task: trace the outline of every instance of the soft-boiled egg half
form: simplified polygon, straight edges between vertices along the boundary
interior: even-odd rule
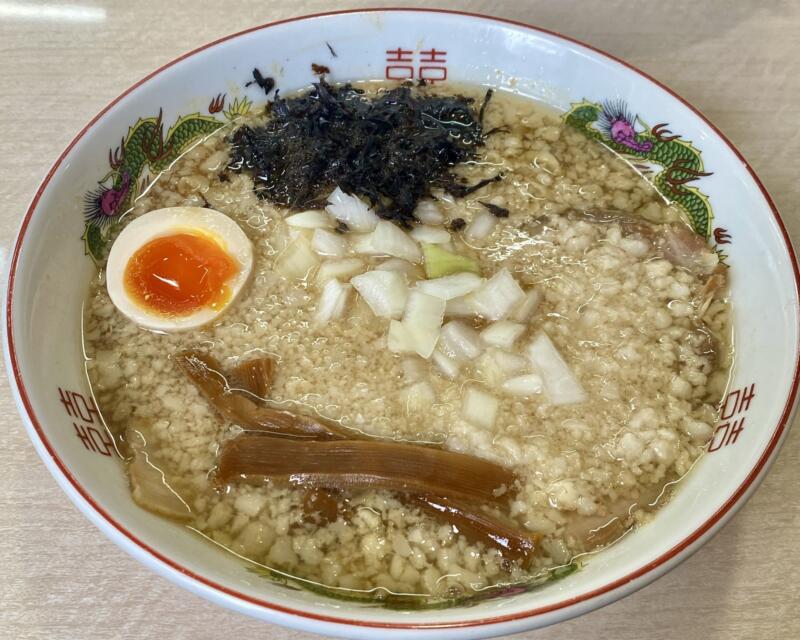
[[[126,226],[112,245],[106,268],[107,287],[111,300],[118,309],[138,325],[152,330],[177,331],[200,327],[214,320],[233,302],[247,281],[251,271],[253,259],[251,243],[238,224],[221,212],[201,207],[172,207],[153,211],[139,217]]]

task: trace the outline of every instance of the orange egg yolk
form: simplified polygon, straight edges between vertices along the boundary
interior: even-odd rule
[[[238,270],[238,263],[210,236],[183,232],[151,240],[138,249],[129,260],[124,275],[125,288],[130,296],[144,308],[166,315],[186,315],[205,308],[220,309],[230,298],[230,291],[226,283]]]

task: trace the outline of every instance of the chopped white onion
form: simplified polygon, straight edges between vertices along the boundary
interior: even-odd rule
[[[348,244],[344,236],[327,230],[322,228],[317,228],[314,232],[311,242],[312,247],[319,255],[341,257],[347,254]]]
[[[482,428],[489,429],[493,427],[497,417],[499,405],[497,398],[478,387],[474,386],[468,386],[465,390],[462,398],[461,413],[462,418],[475,426]]]
[[[419,247],[406,232],[390,222],[382,220],[377,225],[371,234],[353,239],[353,247],[356,252],[371,255],[383,255],[397,257],[413,263],[420,263],[422,259],[422,253]]]
[[[415,227],[410,233],[410,236],[416,241],[420,243],[433,244],[448,244],[451,240],[451,236],[444,228],[424,225]]]
[[[414,351],[420,356],[426,359],[430,358],[438,340],[444,314],[445,304],[444,300],[413,290],[409,294],[403,317],[402,323],[408,330],[414,343]]]
[[[340,283],[337,279],[332,279],[327,282],[321,294],[316,313],[315,319],[317,323],[321,325],[326,324],[331,321],[340,319],[344,313],[349,295],[352,289],[351,285],[344,283]]]
[[[498,349],[492,349],[488,352],[494,360],[505,376],[514,376],[531,369],[531,364],[529,360],[523,356]]]
[[[440,350],[436,349],[432,354],[431,359],[433,363],[442,374],[445,377],[452,380],[458,375],[460,368],[460,364],[454,359],[442,353]]]
[[[502,385],[502,389],[511,395],[520,396],[528,396],[541,393],[543,389],[543,380],[538,374],[526,374],[506,380]]]
[[[470,222],[464,230],[464,236],[469,243],[479,243],[486,239],[493,231],[498,221],[497,217],[486,211],[480,211],[475,214]]]
[[[391,319],[389,327],[387,339],[388,347],[389,351],[396,353],[406,353],[410,354],[415,353],[415,348],[414,339],[407,326],[400,321]]]
[[[448,300],[446,306],[446,315],[458,317],[471,317],[479,314],[478,313],[472,295],[467,295]]]
[[[489,349],[474,362],[473,369],[478,378],[488,387],[492,389],[499,389],[503,382],[506,380],[507,376],[494,357],[493,353],[494,349]]]
[[[524,333],[525,329],[524,325],[508,321],[501,320],[491,324],[482,331],[480,335],[482,340],[487,344],[505,349],[511,349],[516,340]]]
[[[405,388],[401,392],[401,398],[405,401],[407,414],[417,413],[430,408],[434,403],[436,399],[435,390],[429,381],[421,381]]]
[[[454,196],[452,194],[448,193],[442,189],[436,189],[431,191],[431,194],[439,201],[445,203],[449,205],[455,205],[456,201]]]
[[[376,266],[374,269],[386,271],[396,271],[406,274],[411,279],[419,279],[422,275],[419,267],[405,260],[398,258],[390,258]]]
[[[424,200],[419,202],[414,212],[414,216],[424,224],[429,225],[440,225],[444,222],[444,217],[436,202],[432,200]]]
[[[552,403],[558,405],[574,404],[584,402],[587,398],[585,391],[547,334],[543,331],[538,333],[528,348],[528,355],[536,370],[541,376],[543,380],[545,393]]]
[[[472,328],[460,321],[450,321],[442,327],[438,344],[438,349],[447,356],[454,359],[459,362],[465,362],[477,358],[483,351],[483,346],[477,332]]]
[[[438,297],[447,301],[464,296],[479,288],[485,282],[481,277],[473,273],[465,272],[433,279],[421,281],[417,283],[416,288],[424,293]]]
[[[321,287],[334,278],[344,281],[350,280],[353,276],[357,275],[365,270],[366,266],[365,262],[358,258],[345,258],[341,259],[327,260],[322,262],[316,276],[316,284]]]
[[[347,194],[338,187],[327,197],[328,203],[325,210],[338,220],[344,222],[350,230],[357,232],[371,232],[379,222],[378,216],[369,209],[368,205],[357,197]]]
[[[536,310],[541,300],[542,296],[541,292],[537,289],[531,289],[525,292],[525,297],[510,314],[510,319],[516,322],[522,323],[526,323]]]
[[[303,238],[310,241],[310,230],[305,228],[297,227],[293,227],[289,226],[288,229],[288,235],[289,243],[299,238]]]
[[[496,321],[503,318],[523,300],[525,294],[517,282],[508,270],[503,268],[494,275],[481,287],[471,294],[477,312],[488,320]]]
[[[334,223],[330,215],[323,210],[308,210],[306,211],[291,215],[285,218],[285,222],[291,227],[311,229],[324,228],[334,228]]]
[[[288,245],[275,260],[274,266],[274,270],[281,275],[291,280],[304,279],[309,276],[310,272],[318,265],[319,261],[316,254],[312,249],[308,240],[305,236],[299,236]]]
[[[405,307],[408,296],[408,289],[404,275],[398,272],[384,271],[369,271],[351,279],[351,283],[371,309],[378,317],[397,318],[401,316]]]

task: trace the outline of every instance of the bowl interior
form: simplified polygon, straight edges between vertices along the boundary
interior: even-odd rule
[[[7,361],[35,445],[64,488],[94,522],[132,553],[189,588],[238,609],[277,621],[322,630],[312,618],[354,620],[371,625],[461,625],[503,618],[513,619],[503,632],[550,622],[601,604],[653,578],[702,542],[754,486],[782,435],[793,404],[798,345],[798,303],[793,254],[771,204],[745,164],[709,124],[672,93],[622,64],[567,39],[519,25],[462,14],[409,11],[379,11],[315,17],[259,28],[209,46],[154,74],[113,104],[80,135],[54,167],[36,197],[23,226],[11,274]],[[131,500],[126,479],[91,400],[81,348],[81,306],[95,268],[84,243],[83,198],[108,171],[108,152],[138,119],[161,115],[166,130],[182,116],[199,112],[208,117],[210,101],[219,94],[262,102],[265,96],[257,86],[244,87],[254,66],[275,77],[283,94],[313,82],[311,62],[330,66],[332,81],[395,78],[441,80],[475,83],[519,92],[567,112],[575,103],[621,100],[639,117],[638,128],[667,122],[670,131],[700,150],[707,175],[693,184],[707,197],[714,216],[711,227],[732,268],[732,295],[735,317],[736,362],[730,393],[710,449],[655,521],[591,560],[580,572],[532,591],[454,609],[408,613],[346,603],[276,585],[248,571],[245,563],[217,550],[190,532],[137,508]],[[469,628],[437,632],[437,637],[478,633]],[[331,625],[324,632],[343,632],[341,626]],[[292,610],[312,616],[299,619]]]

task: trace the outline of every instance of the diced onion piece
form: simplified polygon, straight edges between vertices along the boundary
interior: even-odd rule
[[[376,266],[374,269],[386,271],[395,271],[406,274],[409,278],[414,280],[419,279],[422,275],[421,271],[419,267],[405,260],[398,258],[390,258]]]
[[[402,273],[387,271],[369,271],[351,279],[351,283],[374,313],[379,317],[396,318],[401,316],[405,307],[408,296],[408,290],[405,277]]]
[[[388,221],[383,220],[378,223],[373,233],[372,243],[373,249],[379,253],[403,259],[413,263],[418,263],[422,262],[422,253],[420,249],[409,235],[396,225]]]
[[[527,374],[508,379],[502,385],[502,389],[511,395],[520,396],[528,396],[541,393],[543,389],[543,380],[538,374]]]
[[[410,236],[416,241],[420,243],[439,244],[448,244],[451,240],[451,236],[444,228],[424,225],[415,227],[410,233]]]
[[[441,225],[444,221],[444,217],[439,207],[435,201],[431,200],[424,200],[419,202],[414,212],[414,216],[422,223],[428,225]]]
[[[341,257],[347,254],[348,244],[344,236],[321,228],[317,228],[312,235],[311,246],[319,255]]]
[[[390,322],[387,340],[389,352],[398,353],[416,353],[415,348],[414,339],[407,326],[397,320],[391,320]]]
[[[289,243],[299,238],[302,238],[310,241],[310,230],[305,228],[297,227],[291,227],[291,225],[288,229],[288,237]]]
[[[493,323],[484,329],[480,334],[481,338],[486,344],[499,347],[505,349],[511,349],[516,341],[525,331],[524,325],[508,321],[501,320]]]
[[[441,352],[459,362],[464,362],[475,359],[482,353],[484,349],[477,331],[460,321],[451,321],[443,326],[439,337],[438,348]]]
[[[338,260],[327,260],[322,262],[316,276],[316,284],[322,288],[329,281],[335,278],[343,281],[347,281],[365,270],[366,266],[365,262],[358,258],[347,258]]]
[[[460,317],[470,317],[478,315],[474,300],[471,295],[468,295],[448,300],[446,306],[446,315]]]
[[[498,221],[496,217],[487,211],[480,211],[475,214],[470,222],[464,230],[464,236],[467,241],[473,243],[479,243],[486,239],[493,231]]]
[[[319,263],[318,257],[311,247],[308,239],[303,236],[299,236],[288,245],[275,260],[274,269],[276,272],[290,280],[305,279],[310,273]]]
[[[438,297],[447,300],[464,296],[479,288],[483,284],[484,280],[474,273],[464,272],[460,273],[433,279],[418,282],[416,288],[424,293]]]
[[[372,233],[367,236],[356,238],[353,242],[354,249],[359,253],[371,255],[383,255],[397,257],[413,263],[418,263],[422,261],[422,254],[418,246],[408,234],[397,226],[390,222],[381,219]]]
[[[338,220],[345,223],[350,230],[358,232],[370,232],[375,228],[380,219],[368,206],[365,202],[354,196],[345,193],[338,187],[327,197],[328,203],[325,210]]]
[[[434,403],[436,399],[435,390],[429,381],[421,381],[405,388],[401,392],[401,399],[405,402],[407,414],[418,413],[430,408]]]
[[[488,387],[492,389],[498,389],[507,378],[506,374],[494,358],[493,349],[489,349],[475,361],[473,368],[479,379]]]
[[[462,272],[469,272],[480,274],[480,268],[477,262],[459,254],[452,253],[435,244],[423,244],[424,262],[425,271],[428,278],[438,278],[444,276]]]
[[[328,229],[334,227],[334,223],[330,215],[325,210],[308,210],[306,211],[291,215],[285,218],[285,221],[289,226],[297,228],[313,229],[324,228]]]
[[[328,281],[323,290],[318,303],[315,319],[318,325],[324,325],[331,321],[340,319],[344,313],[349,295],[352,288],[350,284],[340,283],[336,278]]]
[[[430,358],[438,340],[444,314],[445,304],[444,300],[413,290],[409,294],[402,322],[411,334],[414,344],[414,351],[420,356],[426,359]]]
[[[480,288],[471,294],[477,312],[485,318],[494,321],[504,318],[509,312],[521,302],[525,294],[517,282],[508,270],[504,268],[499,271]]]
[[[542,296],[541,292],[537,289],[531,289],[525,292],[525,297],[510,314],[510,319],[515,322],[524,323],[528,322],[530,318],[536,310],[541,300]]]
[[[574,404],[583,402],[587,399],[587,395],[579,382],[547,334],[543,331],[538,333],[528,348],[528,355],[536,370],[541,376],[543,380],[545,393],[553,404],[560,405]]]
[[[455,379],[459,372],[460,364],[454,359],[442,353],[439,349],[435,349],[431,356],[431,359],[433,363],[443,376],[449,379]]]
[[[431,195],[433,195],[437,201],[445,203],[449,205],[455,205],[456,201],[454,196],[440,188],[436,188],[431,190]]]
[[[372,233],[367,233],[365,234],[350,234],[350,239],[353,250],[357,253],[365,255],[373,255],[376,253],[373,248],[372,241]]]
[[[461,415],[463,419],[477,427],[488,429],[493,427],[497,417],[499,405],[497,398],[480,388],[475,386],[468,386],[465,390],[462,398],[461,411]]]
[[[531,364],[529,360],[523,356],[498,349],[490,349],[491,356],[505,376],[514,376],[531,369]]]

